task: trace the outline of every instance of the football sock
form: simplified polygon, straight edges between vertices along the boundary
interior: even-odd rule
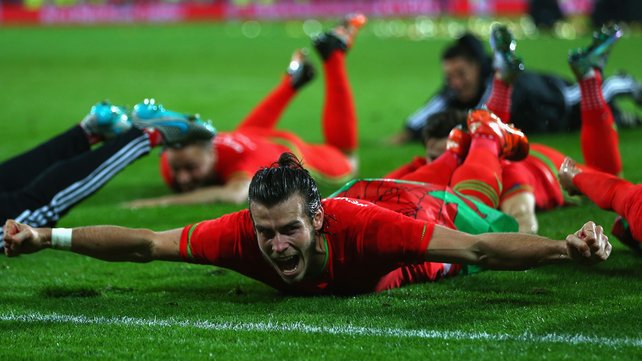
[[[619,142],[616,127],[611,110],[609,106],[604,99],[601,88],[602,80],[600,72],[594,71],[592,76],[588,76],[579,80],[581,92],[581,118],[582,122],[581,131],[581,147],[586,165],[595,169],[615,175],[620,173],[622,169],[622,164],[619,149]]]
[[[499,152],[497,140],[479,136],[474,134],[468,155],[461,166],[456,169],[451,178],[451,187],[455,190],[465,195],[476,199],[493,208],[497,208],[499,204],[499,196],[501,193],[501,165],[498,156]]]
[[[573,184],[585,195],[598,206],[603,209],[612,210],[626,218],[626,203],[629,198],[628,194],[630,189],[635,186],[632,183],[612,175],[606,173],[589,170],[586,170],[576,175],[573,179]]]
[[[453,173],[457,168],[459,164],[459,157],[452,152],[446,151],[432,162],[422,166],[410,173],[400,178],[404,180],[415,181],[435,184],[440,185],[448,185],[451,177]]]
[[[290,83],[290,77],[286,74],[279,84],[250,112],[237,128],[238,129],[246,127],[256,127],[260,128],[271,129],[275,127],[281,115],[295,94],[297,93]]]
[[[501,119],[505,123],[510,123],[510,114],[512,89],[512,85],[494,76],[491,93],[487,104],[487,108]]]
[[[155,147],[161,144],[163,144],[164,140],[161,132],[158,130],[154,128],[145,128],[143,131],[147,136],[150,142],[150,147]]]
[[[345,65],[345,53],[341,51],[333,51],[324,62],[325,84],[325,102],[323,112],[323,130],[326,144],[333,146],[345,153],[351,153],[357,148],[357,121],[352,94],[347,75]]]

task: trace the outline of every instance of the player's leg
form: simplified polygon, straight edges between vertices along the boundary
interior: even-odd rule
[[[36,227],[55,224],[58,219],[77,203],[95,192],[117,173],[129,164],[146,153],[151,149],[149,140],[145,133],[138,129],[132,128],[127,132],[104,143],[104,145],[90,152],[85,152],[64,161],[58,162],[42,171],[40,175],[24,185],[21,189],[8,193],[3,193],[0,208],[0,221],[4,221],[8,218],[14,218],[19,221]]]
[[[488,109],[496,115],[505,123],[510,123],[511,98],[513,89],[512,84],[519,75],[525,69],[522,60],[515,55],[516,42],[512,34],[505,25],[495,25],[491,31],[490,42],[494,57],[493,65],[495,69],[495,75],[493,79],[492,91],[486,105]]]
[[[91,145],[103,140],[111,138],[128,130],[131,126],[123,108],[114,106],[106,102],[100,102],[92,107],[90,111],[81,122],[66,131],[31,149],[0,164],[0,191],[7,192],[20,189],[30,182],[42,172],[57,162],[65,160],[90,150]]]
[[[366,22],[365,16],[361,14],[347,16],[344,21],[333,29],[314,39],[314,46],[323,60],[325,79],[325,101],[323,110],[322,121],[325,144],[335,147],[344,153],[349,155],[353,154],[357,146],[357,121],[352,94],[345,67],[345,54],[351,46],[358,31]]]
[[[592,43],[588,48],[572,51],[569,57],[569,63],[578,81],[581,92],[581,101],[580,105],[582,122],[581,131],[581,146],[586,165],[595,169],[612,174],[617,174],[621,172],[622,166],[619,148],[619,140],[612,112],[602,94],[602,70],[605,64],[609,52],[612,46],[621,35],[620,28],[612,27],[603,30],[595,35]]]
[[[631,75],[624,73],[604,77],[601,88],[604,99],[609,103],[621,96],[630,96],[638,105],[642,105],[642,85]],[[568,84],[560,89],[562,92],[566,103],[570,106],[574,106],[580,103],[581,99],[581,93],[579,84],[575,83],[576,84]]]
[[[176,146],[198,140],[211,139],[214,134],[213,128],[207,124],[186,116],[180,119],[178,113],[167,111],[161,106],[152,102],[146,102],[135,106],[132,115],[134,127],[104,142],[102,146],[94,150],[86,152],[56,163],[49,167],[17,191],[0,193],[0,222],[4,223],[6,219],[11,218],[35,227],[55,225],[57,221],[75,205],[97,191],[118,173],[135,160],[148,153],[154,145],[163,144],[167,146]],[[3,236],[0,230],[0,241]],[[160,143],[157,137],[161,137]]]
[[[479,200],[490,207],[495,208],[499,207],[499,199],[501,192],[501,175],[502,171],[500,159],[519,160],[525,158],[528,153],[528,143],[526,137],[519,131],[503,123],[495,116],[485,110],[477,110],[470,113],[468,119],[468,127],[472,137],[471,145],[467,157],[461,166],[454,172],[450,184],[457,191],[465,195]]]
[[[90,150],[90,145],[84,132],[79,125],[75,126],[26,152],[7,160],[0,165],[0,190],[4,192],[9,192],[21,188],[44,170],[53,164]]]
[[[638,251],[642,251],[642,246],[638,243],[642,242],[642,185],[635,185],[630,182],[607,173],[579,167],[572,158],[566,158],[559,170],[560,182],[567,191],[584,194],[599,207],[606,210],[611,210],[623,217],[625,221],[620,221],[614,228],[613,232],[621,240]],[[626,239],[631,237],[638,242],[631,244],[630,240]],[[623,228],[616,234],[617,226]],[[622,223],[627,223],[625,228]]]
[[[298,48],[293,54],[286,73],[282,78],[279,84],[254,108],[238,126],[237,129],[241,129],[249,127],[273,129],[279,121],[281,115],[298,90],[314,78],[315,72],[313,66],[308,60],[304,51]]]
[[[566,158],[560,167],[559,176],[561,185],[571,193],[582,193],[602,209],[612,210],[621,215],[625,214],[627,199],[627,193],[634,185],[630,182],[607,173],[594,170],[587,168],[581,168],[570,158]]]
[[[446,147],[446,151],[433,161],[418,168],[412,172],[399,177],[398,179],[443,185],[448,185],[453,174],[457,168],[465,159],[470,147],[471,139],[470,135],[464,132],[461,126],[453,128],[449,135]]]

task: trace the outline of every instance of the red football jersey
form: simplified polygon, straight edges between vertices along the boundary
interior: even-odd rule
[[[432,222],[413,219],[365,201],[341,197],[323,200],[326,219],[323,230],[328,252],[328,260],[321,274],[315,279],[309,279],[294,285],[289,285],[283,281],[264,258],[259,248],[249,212],[245,210],[185,227],[180,242],[180,253],[185,260],[190,262],[216,265],[233,270],[283,291],[310,294],[355,294],[375,291],[391,287],[390,282],[405,283],[398,278],[386,280],[385,276],[403,265],[423,264],[434,226]]]
[[[353,170],[348,158],[336,148],[323,144],[318,145],[308,144],[290,132],[272,129],[254,128],[245,128],[228,133],[222,132],[217,134],[212,143],[212,147],[217,160],[214,169],[217,179],[216,184],[225,184],[235,175],[241,173],[250,179],[261,167],[267,167],[278,160],[279,156],[284,152],[291,152],[301,158],[306,168],[314,175],[316,179],[339,184],[345,183],[352,174]],[[163,179],[170,188],[175,188],[175,182],[173,173],[167,161],[166,153],[162,153],[161,157],[160,168]]]

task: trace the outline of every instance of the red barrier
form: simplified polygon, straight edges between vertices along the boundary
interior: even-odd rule
[[[199,20],[256,19],[266,19],[271,20],[339,17],[352,12],[362,12],[373,17],[393,17],[436,16],[446,14],[461,16],[483,15],[494,16],[521,15],[528,10],[528,0],[488,0],[484,1],[462,0],[371,0],[349,1],[334,0],[318,1],[312,0],[308,2],[276,1],[272,4],[251,3],[241,6],[222,1],[215,1],[211,3],[192,3],[188,2],[174,3],[152,2],[144,1],[125,4],[82,5],[59,7],[47,5],[35,10],[25,8],[19,5],[3,5],[0,9],[0,24],[48,24],[89,23],[155,22],[171,22]],[[576,0],[564,2],[565,12],[586,12],[590,5],[590,0]]]

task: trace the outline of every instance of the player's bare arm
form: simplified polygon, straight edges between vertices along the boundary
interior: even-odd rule
[[[201,204],[223,202],[238,204],[244,204],[247,200],[250,179],[241,178],[231,180],[223,186],[209,186],[197,189],[193,191],[154,198],[136,200],[134,201],[125,203],[124,207],[131,208],[137,208],[161,206],[195,204]]]
[[[546,264],[572,260],[581,263],[597,263],[607,259],[611,251],[611,246],[606,235],[601,227],[592,222],[587,222],[576,232],[567,236],[565,241],[553,240],[535,235],[519,233],[489,233],[478,235],[472,235],[445,228],[440,226],[436,226],[427,251],[427,261],[434,261],[460,263],[477,264],[489,269],[509,269],[513,270],[526,269]]]
[[[70,250],[75,253],[83,254],[99,259],[110,261],[148,262],[154,260],[181,261],[179,253],[179,243],[182,229],[176,229],[163,232],[155,232],[144,229],[134,229],[115,226],[94,226],[74,228],[70,236],[73,240],[70,245]],[[52,247],[52,228],[33,228],[27,225],[16,222],[8,219],[4,227],[5,254],[10,257],[35,252]]]

